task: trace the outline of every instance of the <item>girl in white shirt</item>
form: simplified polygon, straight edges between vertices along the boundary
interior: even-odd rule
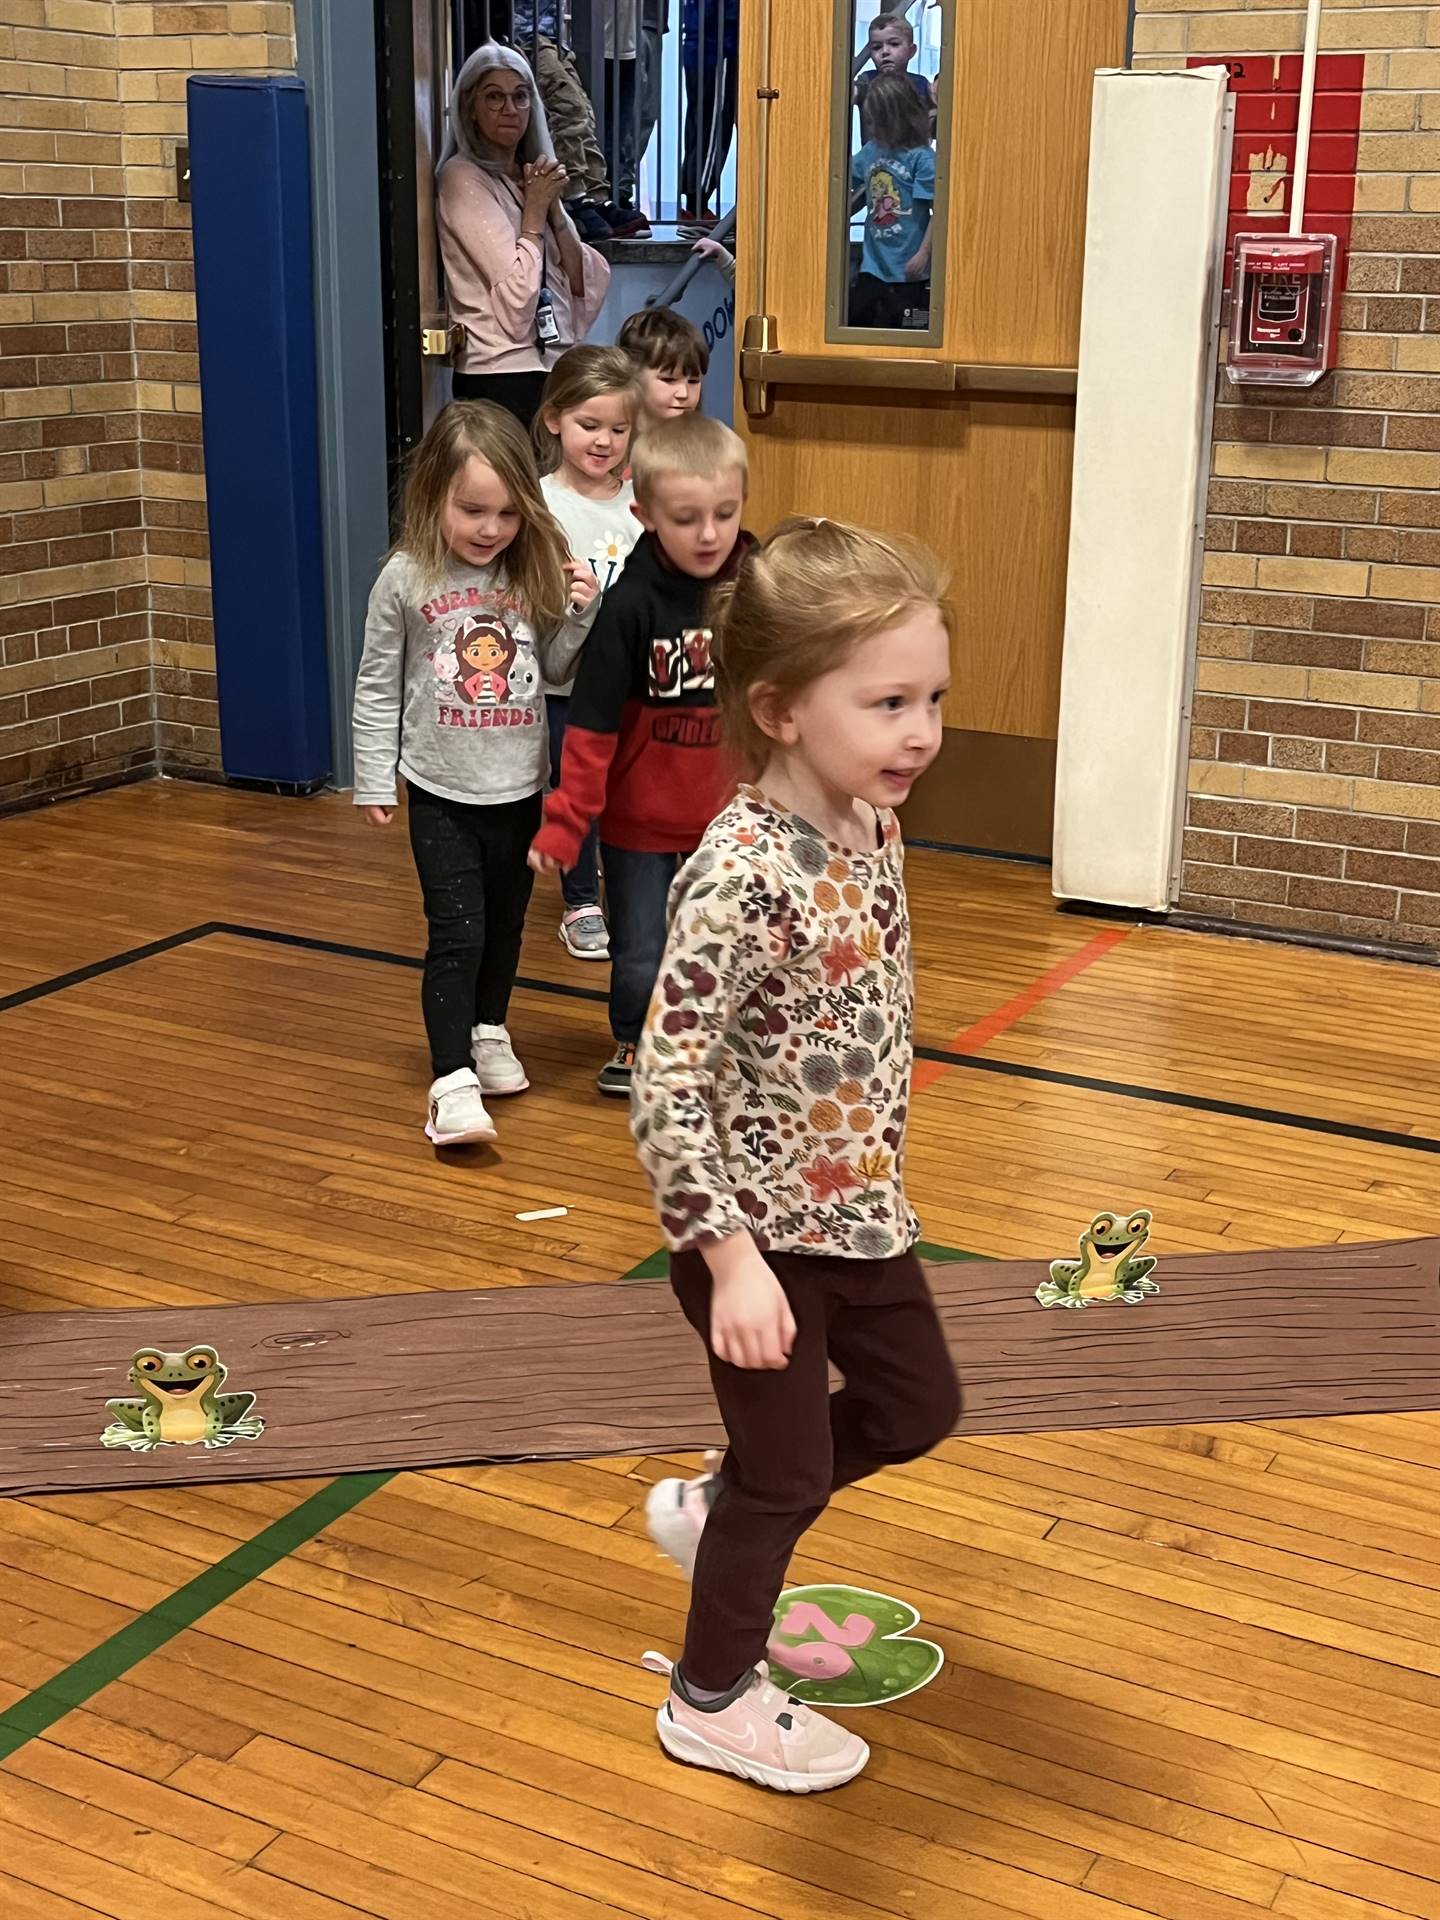
[[[564,734],[578,657],[604,593],[620,574],[641,530],[632,512],[633,489],[625,477],[637,405],[634,364],[626,353],[614,347],[577,346],[562,356],[549,375],[533,430],[544,500],[566,536],[573,561],[593,571],[599,592],[568,624],[578,645],[567,645],[563,652],[574,655],[575,665],[564,685],[546,686],[551,745],[551,785],[558,783]],[[562,875],[564,910],[558,937],[572,956],[586,961],[609,958],[608,932],[600,905],[597,838],[593,825],[575,867]]]

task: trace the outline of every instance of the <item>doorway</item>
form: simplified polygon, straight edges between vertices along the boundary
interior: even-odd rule
[[[872,48],[878,9],[863,0],[752,0],[742,19],[742,101],[737,315],[742,316],[742,423],[750,444],[755,526],[797,510],[881,524],[924,540],[948,561],[958,616],[943,752],[906,809],[911,836],[951,846],[1042,857],[1050,853],[1092,72],[1125,60],[1128,0],[915,0],[897,49]]]

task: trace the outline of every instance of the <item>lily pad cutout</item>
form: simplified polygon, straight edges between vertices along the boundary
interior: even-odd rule
[[[943,1653],[933,1642],[909,1637],[921,1617],[909,1603],[869,1590],[837,1585],[804,1587],[785,1591],[776,1606],[776,1624],[768,1649],[772,1680],[801,1701],[821,1707],[861,1707],[888,1704],[920,1689],[936,1677],[943,1664]]]

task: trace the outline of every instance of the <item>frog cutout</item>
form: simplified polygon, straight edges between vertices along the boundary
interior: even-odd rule
[[[1133,1305],[1159,1290],[1159,1283],[1150,1277],[1157,1264],[1156,1258],[1141,1251],[1147,1241],[1153,1217],[1151,1211],[1141,1208],[1127,1215],[1108,1210],[1097,1215],[1079,1239],[1079,1260],[1055,1260],[1050,1265],[1050,1278],[1037,1286],[1035,1298],[1045,1307],[1083,1308],[1093,1302],[1119,1300]]]
[[[790,1589],[781,1595],[767,1652],[772,1682],[804,1703],[833,1708],[880,1706],[918,1691],[936,1677],[944,1663],[941,1649],[930,1641],[908,1637],[921,1618],[909,1603],[866,1589],[824,1585]]]
[[[241,1438],[256,1439],[265,1431],[264,1419],[252,1412],[256,1396],[252,1393],[220,1393],[228,1371],[213,1347],[201,1344],[177,1353],[144,1347],[135,1354],[128,1372],[131,1383],[141,1396],[138,1400],[114,1399],[107,1402],[107,1410],[115,1419],[101,1434],[104,1446],[146,1452],[164,1445],[201,1443],[206,1448],[222,1448]]]

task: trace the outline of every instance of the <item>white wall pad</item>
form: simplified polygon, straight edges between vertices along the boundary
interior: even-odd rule
[[[1196,532],[1209,453],[1209,422],[1215,378],[1213,327],[1227,163],[1225,70],[1217,67],[1181,72],[1100,71],[1094,89],[1066,613],[1057,766],[1053,886],[1056,896],[1152,910],[1168,908],[1185,781],[1178,761],[1188,739],[1188,674],[1198,610],[1200,555]]]

